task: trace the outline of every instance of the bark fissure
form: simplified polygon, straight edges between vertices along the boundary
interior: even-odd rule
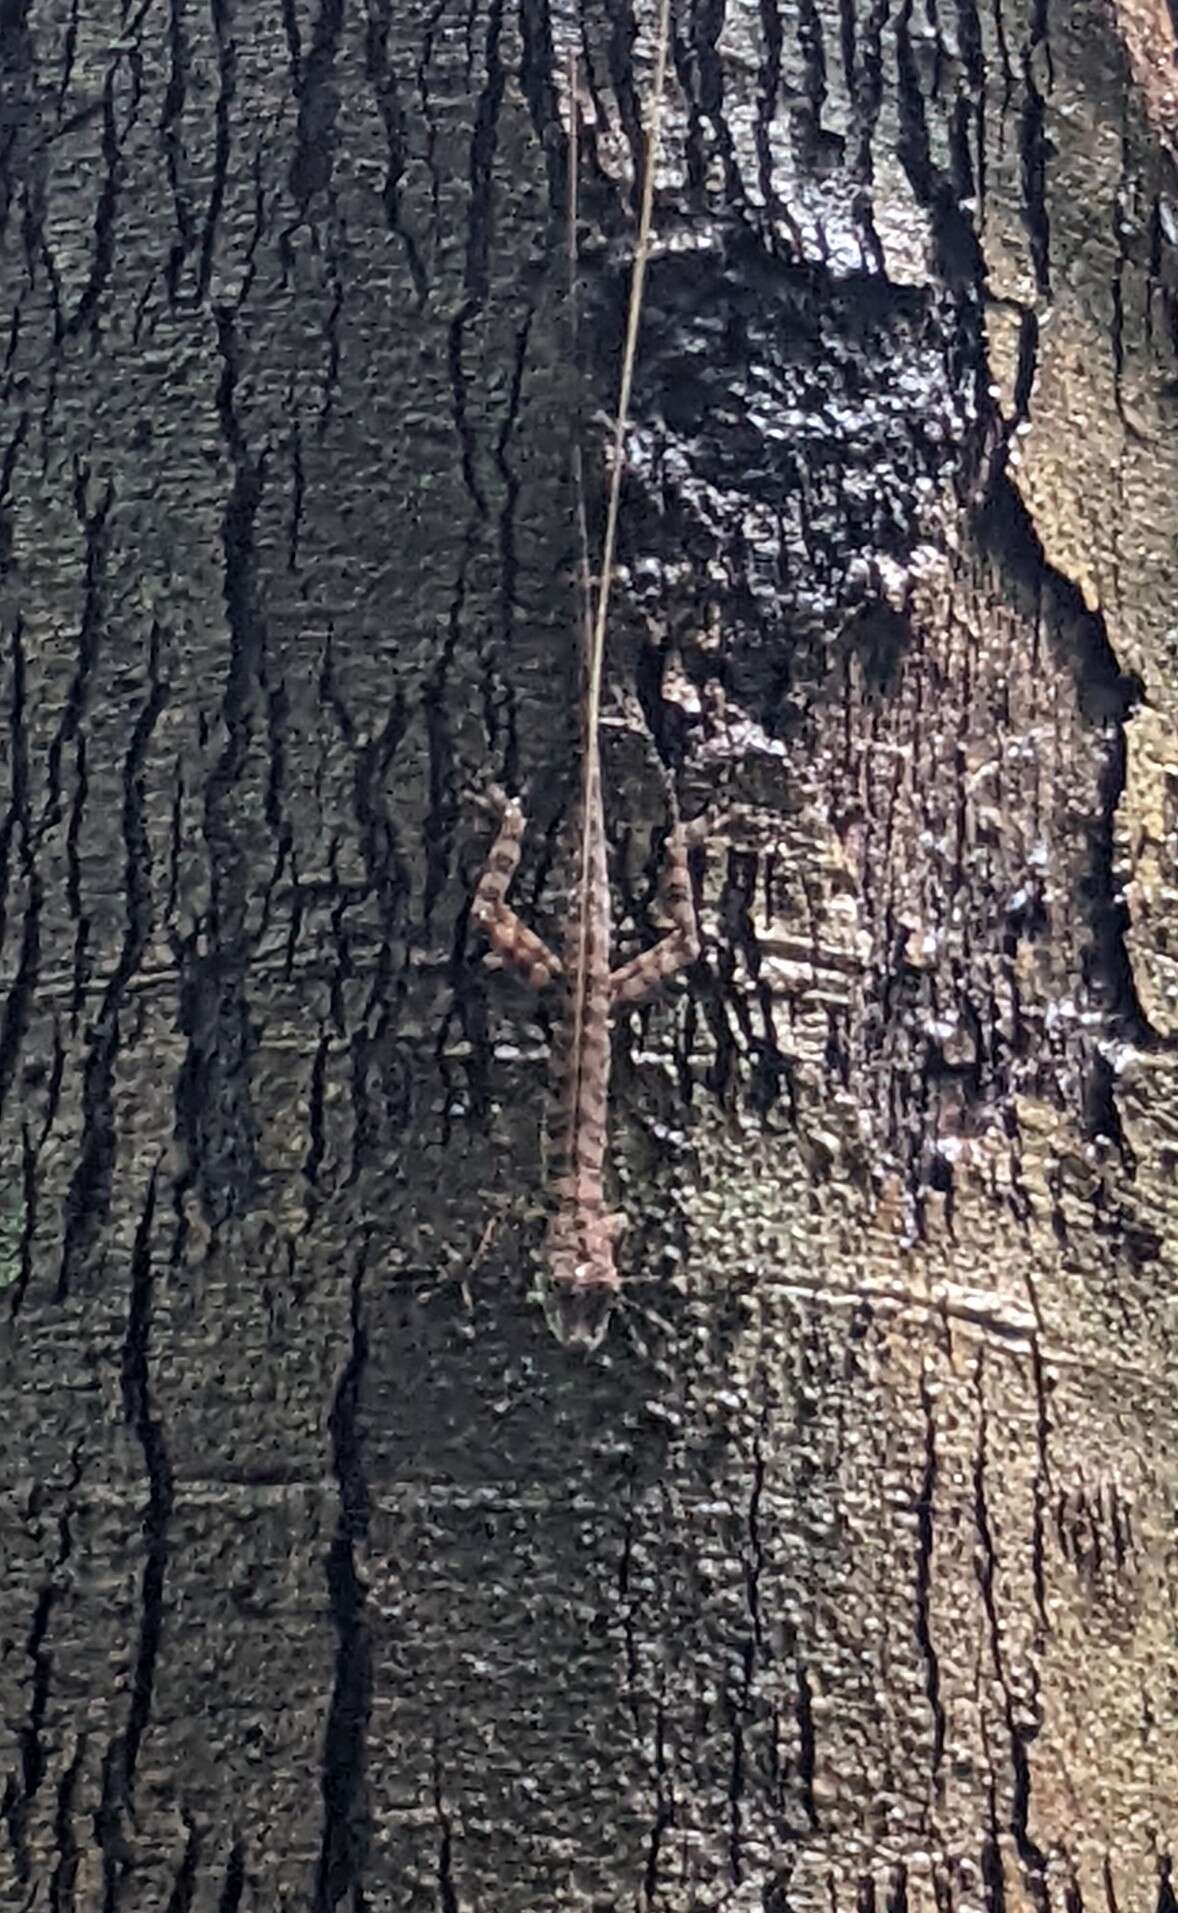
[[[35,862],[30,797],[25,668],[22,622],[18,615],[13,624],[11,694],[9,718],[10,752],[10,799],[0,836],[0,953],[7,939],[10,848],[17,830],[20,834],[20,864],[26,891],[19,958],[0,1022],[0,1115],[3,1115],[16,1071],[35,996],[39,971],[42,886]]]
[[[495,440],[494,461],[502,489],[502,501],[497,517],[498,566],[501,615],[504,631],[509,633],[518,599],[517,515],[522,482],[509,455],[513,433],[520,421],[522,392],[533,319],[533,311],[527,310],[517,330],[511,366],[509,387],[501,424]]]
[[[815,1788],[817,1766],[817,1743],[813,1712],[811,1687],[806,1667],[795,1653],[795,1720],[798,1736],[797,1771],[803,1808],[810,1826],[815,1829],[820,1825]]]
[[[1050,300],[1052,293],[1050,258],[1050,225],[1047,190],[1047,145],[1045,131],[1045,100],[1034,80],[1030,51],[1023,59],[1024,96],[1018,131],[1022,174],[1024,218],[1038,294],[1045,300]]]
[[[961,184],[933,162],[926,107],[910,37],[910,26],[913,0],[903,0],[896,22],[897,76],[901,134],[898,153],[918,200],[927,209],[933,221],[937,241],[939,274],[950,287],[980,288],[984,279],[983,255],[973,221],[963,209]]]
[[[86,736],[80,730],[74,741],[74,765],[73,794],[65,840],[66,876],[65,892],[68,910],[75,927],[72,968],[72,990],[70,1008],[71,1037],[77,1035],[85,997],[92,978],[93,966],[89,955],[91,928],[90,919],[84,905],[80,848],[89,792]]]
[[[177,235],[169,250],[165,279],[170,305],[177,303],[184,266],[195,239],[195,220],[184,144],[184,122],[190,74],[191,52],[185,26],[186,0],[170,0],[168,15],[169,72],[158,132],[167,174]]]
[[[363,1248],[354,1260],[350,1297],[351,1347],[336,1390],[329,1421],[333,1467],[338,1487],[340,1513],[325,1565],[330,1612],[337,1639],[333,1685],[324,1736],[321,1786],[324,1810],[323,1834],[315,1888],[315,1913],[330,1913],[348,1893],[361,1896],[372,1821],[366,1786],[367,1735],[372,1693],[372,1652],[366,1606],[367,1594],[357,1557],[367,1538],[369,1510],[359,1414],[368,1350],[362,1303],[366,1253]]]
[[[636,1743],[642,1740],[642,1727],[639,1694],[640,1664],[635,1608],[637,1604],[630,1591],[634,1522],[631,1491],[630,1503],[623,1517],[622,1543],[617,1572],[617,1596],[621,1613],[622,1633],[626,1666],[626,1693]]]
[[[974,1513],[979,1545],[976,1560],[976,1571],[987,1621],[990,1658],[1003,1702],[1004,1720],[1008,1738],[1012,1781],[1009,1825],[1020,1860],[1037,1882],[1036,1892],[1041,1891],[1047,1864],[1046,1856],[1029,1834],[1031,1779],[1028,1746],[1039,1730],[1033,1693],[1025,1705],[1031,1717],[1026,1723],[1017,1717],[1015,1696],[1007,1666],[997,1602],[998,1558],[989,1516],[987,1497],[987,1442],[988,1414],[985,1398],[985,1361],[980,1352],[975,1367],[975,1390],[977,1405],[977,1432],[973,1477]],[[1037,1688],[1037,1676],[1032,1665],[1028,1676]]]
[[[46,765],[46,796],[37,833],[39,840],[60,821],[62,757],[67,746],[77,743],[90,700],[105,626],[106,574],[113,530],[111,518],[116,496],[113,480],[108,480],[94,509],[89,506],[91,467],[79,457],[74,463],[73,501],[83,540],[83,600],[78,632],[76,660],[62,716],[49,747]],[[84,802],[84,794],[75,801]]]
[[[246,1882],[245,1856],[243,1843],[239,1838],[235,1838],[226,1862],[225,1877],[218,1903],[217,1913],[238,1913],[242,1905]]]
[[[126,915],[122,946],[89,1037],[82,1089],[83,1124],[76,1165],[66,1196],[56,1300],[63,1302],[108,1222],[118,1141],[114,1102],[114,1076],[120,1041],[120,1017],[128,990],[141,966],[153,923],[153,870],[143,811],[143,782],[153,731],[167,701],[167,687],[159,676],[160,630],[153,625],[149,643],[147,696],[136,721],[122,769],[123,798],[122,821]]]
[[[488,516],[488,504],[476,469],[477,437],[470,423],[468,401],[468,382],[464,359],[465,344],[468,330],[477,318],[479,310],[477,301],[469,298],[455,315],[448,332],[449,383],[453,424],[458,447],[461,473],[476,518],[481,521]]]
[[[163,1913],[192,1913],[196,1895],[202,1844],[200,1831],[189,1815],[184,1815],[186,1840],[174,1880]]]
[[[767,209],[778,214],[780,202],[774,183],[773,147],[773,129],[781,85],[784,32],[779,9],[773,0],[759,0],[759,16],[763,45],[758,77],[755,130],[758,184]]]
[[[193,306],[200,309],[206,302],[213,272],[229,175],[232,141],[231,111],[236,94],[237,74],[237,48],[234,36],[234,0],[210,0],[210,13],[216,45],[218,88],[214,111],[214,160],[201,239],[199,268],[193,298]]]
[[[433,1799],[437,1828],[437,1856],[436,1873],[440,1913],[461,1913],[461,1903],[456,1887],[453,1870],[453,1835],[452,1820],[444,1798],[439,1751],[435,1745],[433,1761]]]
[[[763,1433],[755,1437],[752,1446],[752,1474],[750,1482],[746,1518],[746,1546],[743,1550],[746,1602],[752,1627],[752,1640],[758,1655],[764,1652],[761,1605],[761,1583],[766,1567],[766,1560],[761,1521],[767,1473]],[[768,1419],[767,1415],[762,1417],[762,1432]]]
[[[7,1776],[1,1811],[12,1847],[17,1877],[22,1884],[27,1882],[32,1871],[27,1831],[28,1813],[46,1771],[46,1756],[41,1737],[52,1671],[52,1656],[44,1649],[57,1588],[53,1579],[39,1589],[24,1651],[30,1665],[29,1698],[25,1721],[19,1731],[20,1773]]]
[[[105,78],[102,106],[102,157],[106,169],[95,212],[93,227],[92,263],[87,282],[65,327],[66,336],[74,336],[90,328],[93,349],[97,347],[100,310],[114,268],[116,233],[122,174],[120,140],[115,117],[115,84],[121,62],[116,57]],[[127,130],[134,124],[135,110],[133,106]]]
[[[208,1218],[219,1223],[244,1207],[256,1182],[256,1122],[250,1087],[250,1065],[256,1039],[249,1008],[248,975],[254,940],[247,923],[251,871],[238,790],[249,763],[259,700],[266,692],[265,625],[258,595],[257,521],[264,494],[266,459],[250,455],[238,411],[239,347],[234,316],[224,306],[215,314],[222,366],[217,409],[233,475],[221,525],[224,603],[229,633],[229,660],[221,706],[226,742],[207,779],[203,819],[209,869],[208,954],[200,952],[205,925],[194,930],[178,947],[181,1019],[188,1046],[177,1082],[176,1117],[188,1159],[182,1186],[195,1183]]]
[[[825,44],[820,14],[813,0],[801,0],[798,10],[797,38],[802,57],[803,87],[814,115],[816,124],[820,123],[827,92]]]
[[[313,1191],[316,1186],[325,1151],[325,1092],[327,1064],[330,1053],[330,1036],[322,1030],[312,1063],[309,1086],[307,1122],[308,1130],[308,1146],[303,1165],[303,1177]]]
[[[102,1854],[104,1913],[116,1913],[123,1882],[134,1866],[134,1854],[124,1826],[132,1812],[136,1776],[142,1743],[151,1718],[156,1675],[164,1628],[164,1592],[169,1558],[169,1532],[174,1503],[174,1476],[162,1425],[153,1408],[149,1356],[155,1274],[152,1241],[159,1165],[151,1173],[131,1255],[130,1292],[120,1378],[124,1418],[141,1445],[148,1489],[143,1518],[145,1554],[141,1580],[138,1636],[131,1672],[126,1724],[106,1749],[102,1765],[102,1798],[95,1819],[95,1835]]]
[[[335,69],[344,22],[344,0],[321,0],[312,28],[310,49],[305,59],[295,61],[294,88],[298,106],[296,141],[290,171],[290,190],[305,220],[312,197],[331,189],[337,143],[337,125],[340,101]]]
[[[88,1744],[86,1735],[82,1734],[78,1738],[72,1757],[63,1769],[57,1789],[53,1830],[55,1857],[49,1881],[49,1913],[72,1913],[75,1906],[75,1881],[81,1858],[80,1848],[73,1831],[74,1805]]]
[[[728,1849],[729,1867],[734,1884],[740,1885],[744,1877],[742,1846],[744,1826],[745,1756],[745,1738],[740,1699],[730,1695],[728,1702],[730,1738],[730,1762],[728,1782]]]
[[[1040,1341],[1037,1335],[1032,1346],[1032,1365],[1036,1410],[1036,1465],[1033,1493],[1031,1568],[1037,1618],[1042,1637],[1046,1637],[1049,1626],[1047,1607],[1047,1580],[1045,1554],[1045,1520],[1051,1492],[1052,1476],[1050,1454],[1051,1421],[1050,1414],[1050,1386],[1044,1373]]]
[[[933,1724],[931,1765],[934,1799],[940,1795],[942,1788],[941,1764],[944,1754],[947,1722],[941,1694],[940,1661],[932,1638],[931,1601],[934,1536],[934,1513],[938,1476],[935,1414],[926,1376],[922,1375],[920,1393],[925,1429],[925,1448],[921,1482],[917,1503],[916,1604],[916,1636],[925,1668],[925,1689]]]
[[[487,300],[495,198],[495,164],[506,77],[501,51],[504,17],[503,0],[488,0],[483,51],[485,77],[476,99],[469,148],[469,200],[466,219],[465,287],[472,310],[481,310]]]
[[[427,739],[427,806],[422,829],[425,853],[425,869],[422,894],[422,934],[429,937],[436,911],[452,867],[454,830],[457,821],[455,739],[448,694],[455,659],[459,648],[461,623],[456,602],[452,604],[436,659],[422,691],[422,713]]]
[[[385,136],[386,168],[381,197],[389,232],[398,239],[403,248],[419,311],[425,309],[429,296],[429,281],[416,238],[404,217],[401,191],[408,160],[405,110],[400,99],[394,66],[389,55],[389,39],[392,26],[391,0],[368,0],[365,39],[365,75],[373,91]]]
[[[659,1867],[664,1837],[676,1823],[675,1804],[670,1765],[667,1758],[665,1698],[661,1688],[655,1693],[653,1730],[656,1786],[656,1804],[646,1852],[643,1880],[644,1899],[648,1908],[654,1904],[659,1891]],[[655,1678],[661,1681],[661,1673]]]

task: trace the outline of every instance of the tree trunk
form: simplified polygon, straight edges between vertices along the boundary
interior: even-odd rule
[[[548,1010],[479,966],[465,921],[489,826],[465,793],[491,777],[529,795],[517,908],[550,932],[577,739],[571,436],[579,418],[599,534],[604,412],[613,409],[655,10],[416,6],[176,1],[121,14],[9,0],[0,9],[5,404],[0,486],[6,758],[0,814],[0,1276],[4,1314],[1,1900],[60,1913],[347,1907],[497,1912],[1175,1907],[1169,1872],[1178,1796],[1174,1433],[1178,953],[1175,33],[1165,9],[876,5],[678,7],[606,673],[605,777],[619,952],[650,944],[668,777],[686,814],[724,812],[696,864],[706,949],[686,981],[620,1024],[610,1105],[624,1297],[597,1351],[561,1346],[534,1301]],[[580,364],[564,291],[569,49],[581,52]]]

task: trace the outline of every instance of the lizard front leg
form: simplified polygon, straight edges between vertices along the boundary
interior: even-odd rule
[[[703,836],[707,825],[686,827],[676,821],[668,838],[659,885],[658,902],[662,914],[671,921],[672,929],[656,944],[613,972],[610,979],[611,1007],[633,1008],[643,1002],[667,981],[697,960],[701,945],[697,914],[687,860],[690,847]]]
[[[499,816],[499,828],[479,880],[471,907],[471,921],[491,946],[484,960],[489,968],[510,968],[535,990],[541,990],[562,971],[561,961],[506,903],[506,894],[518,866],[526,820],[521,803],[493,786],[486,799]]]

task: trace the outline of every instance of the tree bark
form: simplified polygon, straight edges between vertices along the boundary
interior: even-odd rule
[[[0,10],[4,426],[0,448],[4,765],[0,804],[0,1273],[3,1343],[0,1900],[45,1909],[544,1910],[1171,1908],[1178,1764],[1174,1427],[1178,979],[1175,24],[1163,7],[859,4],[678,8],[608,656],[605,763],[619,950],[649,943],[668,773],[686,812],[725,811],[697,863],[706,950],[686,981],[619,1029],[611,1109],[626,1291],[599,1350],[562,1348],[533,1300],[548,1013],[466,951],[466,914],[488,827],[465,793],[491,775],[530,796],[518,905],[551,929],[577,733],[570,436],[581,429],[599,526],[603,427],[614,398],[654,11],[218,1],[106,13],[9,0]],[[568,50],[583,71],[580,365],[572,362],[564,275]]]

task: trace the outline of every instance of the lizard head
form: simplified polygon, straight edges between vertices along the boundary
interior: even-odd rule
[[[544,1312],[552,1330],[561,1342],[593,1348],[601,1344],[621,1283],[613,1252],[625,1218],[608,1213],[601,1207],[585,1204],[554,1214],[546,1236],[545,1251]]]

